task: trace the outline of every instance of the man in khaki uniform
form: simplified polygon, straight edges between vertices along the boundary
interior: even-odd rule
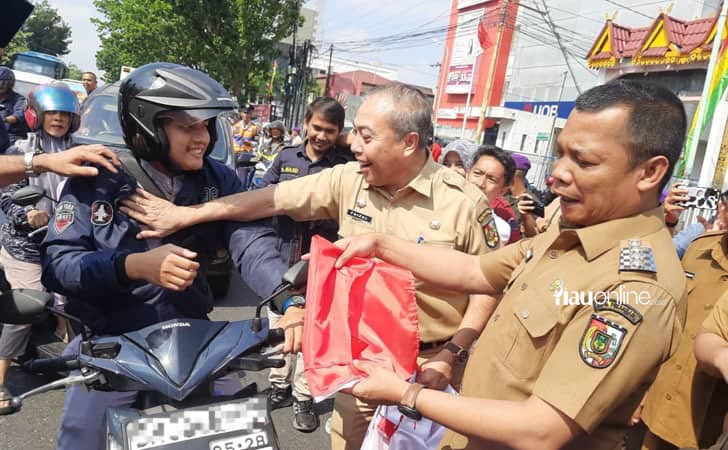
[[[724,293],[716,303],[707,319],[703,322],[702,329],[695,339],[694,351],[700,369],[705,371],[717,379],[717,390],[722,390],[723,407],[725,407],[725,401],[726,383],[728,383],[728,293]],[[715,419],[723,421],[722,434],[710,449],[721,450],[728,448],[728,415],[722,415],[717,413]],[[719,400],[714,392],[713,399],[713,405]]]
[[[375,234],[346,239],[337,244],[345,249],[337,264],[353,256],[374,256],[409,269],[421,280],[446,288],[493,294],[503,292],[503,297],[477,344],[464,373],[461,396],[453,396],[396,378],[393,372],[367,363],[358,364],[370,377],[352,388],[354,395],[365,400],[400,404],[449,427],[440,447],[444,449],[486,449],[507,447],[521,449],[621,449],[631,415],[660,366],[675,351],[681,328],[678,305],[685,292],[685,279],[659,206],[659,194],[680,154],[685,132],[685,114],[681,101],[666,89],[618,79],[581,94],[558,140],[559,158],[554,164],[552,188],[560,198],[562,220],[539,235],[480,257],[439,249],[419,247],[388,235]],[[445,267],[459,267],[457,273],[446,273]]]
[[[691,243],[682,260],[687,279],[687,316],[677,351],[661,368],[655,381],[649,389],[641,419],[649,426],[643,445],[644,450],[673,449],[683,447],[697,448],[706,447],[715,441],[721,432],[723,419],[728,407],[728,394],[724,383],[716,384],[717,379],[697,369],[697,363],[693,351],[694,340],[704,320],[709,316],[715,302],[728,286],[728,235],[724,230],[703,234]]]
[[[294,180],[283,182],[272,187],[232,196],[187,210],[177,209],[145,194],[133,198],[125,212],[158,231],[143,236],[161,236],[196,222],[218,220],[248,220],[286,213],[296,221],[334,219],[339,222],[339,234],[344,237],[373,232],[388,233],[421,245],[453,249],[474,255],[485,253],[500,246],[487,200],[476,187],[454,172],[435,163],[425,147],[432,134],[431,106],[418,91],[402,85],[391,85],[370,94],[357,113],[352,151],[357,161]],[[478,335],[495,306],[494,298],[446,290],[417,281],[416,292],[421,343],[418,363],[422,364],[419,381],[440,390],[450,382],[459,383],[464,367],[456,362],[455,352],[462,356]],[[374,408],[345,394],[338,394],[332,424],[332,445],[334,449],[359,449]],[[279,324],[300,324],[302,312],[290,307]],[[286,334],[300,334],[300,327],[290,327]],[[493,233],[484,233],[484,227],[493,229]],[[449,271],[459,270],[454,265]]]

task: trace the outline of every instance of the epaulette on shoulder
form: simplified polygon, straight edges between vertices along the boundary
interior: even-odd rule
[[[633,238],[620,242],[620,247],[618,267],[620,274],[624,272],[637,272],[649,274],[657,273],[654,254],[652,247],[646,242],[639,238]]]

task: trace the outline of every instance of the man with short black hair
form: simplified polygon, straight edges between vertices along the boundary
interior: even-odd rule
[[[413,245],[390,235],[376,234],[347,238],[337,244],[344,249],[337,268],[353,256],[376,257],[411,270],[417,278],[445,289],[493,294],[503,292],[503,297],[481,336],[467,364],[461,396],[454,396],[399,379],[394,373],[365,362],[355,365],[370,376],[352,388],[354,396],[370,402],[400,403],[449,428],[439,448],[451,450],[492,448],[547,449],[567,448],[585,450],[623,448],[630,418],[660,365],[676,351],[684,316],[685,277],[665,224],[658,198],[680,154],[687,126],[683,103],[667,89],[626,80],[617,80],[588,90],[579,97],[557,142],[559,158],[554,162],[552,190],[561,198],[561,222],[537,236],[486,255],[472,256],[446,249]]]
[[[97,87],[98,82],[96,74],[92,72],[83,72],[81,79],[82,84],[86,91],[89,96]]]

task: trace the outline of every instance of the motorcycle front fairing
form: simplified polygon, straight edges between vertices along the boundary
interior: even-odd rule
[[[224,375],[224,369],[237,357],[262,346],[268,335],[268,324],[265,319],[260,331],[252,331],[251,320],[231,322],[219,322],[200,320],[175,319],[163,322],[119,336],[95,338],[92,345],[109,347],[118,344],[120,351],[112,358],[95,357],[83,351],[79,357],[84,365],[101,370],[109,384],[104,388],[114,390],[150,390],[158,392],[176,401],[181,401],[199,386],[217,376]]]

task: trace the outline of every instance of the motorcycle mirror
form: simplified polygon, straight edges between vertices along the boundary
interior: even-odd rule
[[[13,193],[11,199],[14,204],[21,206],[30,206],[34,205],[40,201],[45,195],[45,191],[42,187],[31,185],[19,189]]]
[[[53,295],[49,293],[30,289],[13,289],[0,294],[0,322],[12,324],[30,324],[37,323],[45,319],[47,312],[46,308],[52,301]]]
[[[309,261],[305,260],[300,260],[289,268],[282,276],[282,281],[290,286],[291,288],[296,289],[304,287],[307,282],[308,269],[309,265]]]

